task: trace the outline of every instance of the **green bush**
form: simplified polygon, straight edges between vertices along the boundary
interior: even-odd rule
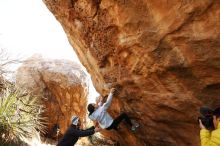
[[[26,92],[22,90],[17,89],[11,84],[7,84],[0,94],[0,142],[8,143],[13,142],[19,142],[22,137],[31,137],[32,133],[32,131],[37,130],[43,132],[44,132],[45,126],[45,120],[41,115],[43,111],[43,108],[41,103],[40,102],[39,98],[31,96],[31,95]]]

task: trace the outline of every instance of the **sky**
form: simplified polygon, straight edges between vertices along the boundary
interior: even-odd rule
[[[46,7],[42,1],[43,0],[0,0],[0,47],[5,49],[9,52],[13,52],[14,56],[16,53],[25,57],[28,57],[35,53],[39,53],[46,57],[55,58],[64,58],[73,60],[79,62],[75,54],[72,50],[72,48],[69,44],[66,36],[61,26],[55,18]]]
[[[23,58],[27,58],[36,54],[40,54],[44,57],[48,58],[61,59],[66,59],[74,61],[79,63],[80,62],[73,49],[69,43],[67,38],[62,27],[45,5],[41,0],[0,0],[0,48],[5,49],[10,55],[14,57],[18,56]],[[90,87],[90,96],[96,96],[98,95],[93,87]],[[89,86],[92,86],[91,81]]]

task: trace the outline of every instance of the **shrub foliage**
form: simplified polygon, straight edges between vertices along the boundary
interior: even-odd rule
[[[14,85],[6,83],[5,87],[2,90],[0,94],[0,137],[1,141],[8,142],[17,142],[23,137],[31,137],[33,131],[37,130],[43,132],[44,132],[45,126],[45,120],[42,116],[43,108],[41,103],[40,102],[39,98],[31,96],[31,95],[24,91],[16,88]]]

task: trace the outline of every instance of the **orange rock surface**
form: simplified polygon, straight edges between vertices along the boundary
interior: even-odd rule
[[[64,60],[60,60],[44,59],[40,57],[36,57],[26,60],[18,70],[16,77],[16,82],[17,86],[24,88],[29,91],[30,91],[35,95],[39,96],[40,99],[41,97],[45,107],[45,112],[44,114],[47,118],[48,123],[47,130],[49,136],[54,136],[53,127],[56,123],[60,125],[60,131],[62,135],[69,125],[72,115],[78,115],[82,121],[85,120],[86,109],[88,89],[87,76],[79,65],[70,61]]]
[[[120,93],[114,100],[110,111],[114,116],[118,115],[121,111],[126,111],[131,117],[139,122],[141,127],[136,133],[132,133],[125,127],[122,131],[116,132],[104,132],[108,138],[113,139],[122,145],[141,146],[199,146],[199,130],[197,120],[199,106],[205,104],[214,108],[220,105],[220,0],[144,0],[44,0],[46,5],[62,25],[67,35],[69,40],[83,64],[92,76],[93,81],[97,90],[103,95],[107,93],[110,87],[116,84],[121,85]]]

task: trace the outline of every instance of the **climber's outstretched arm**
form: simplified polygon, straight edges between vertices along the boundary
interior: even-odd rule
[[[115,90],[115,88],[112,88],[110,91],[110,92],[106,101],[103,105],[104,109],[107,110],[111,104],[112,100]]]

